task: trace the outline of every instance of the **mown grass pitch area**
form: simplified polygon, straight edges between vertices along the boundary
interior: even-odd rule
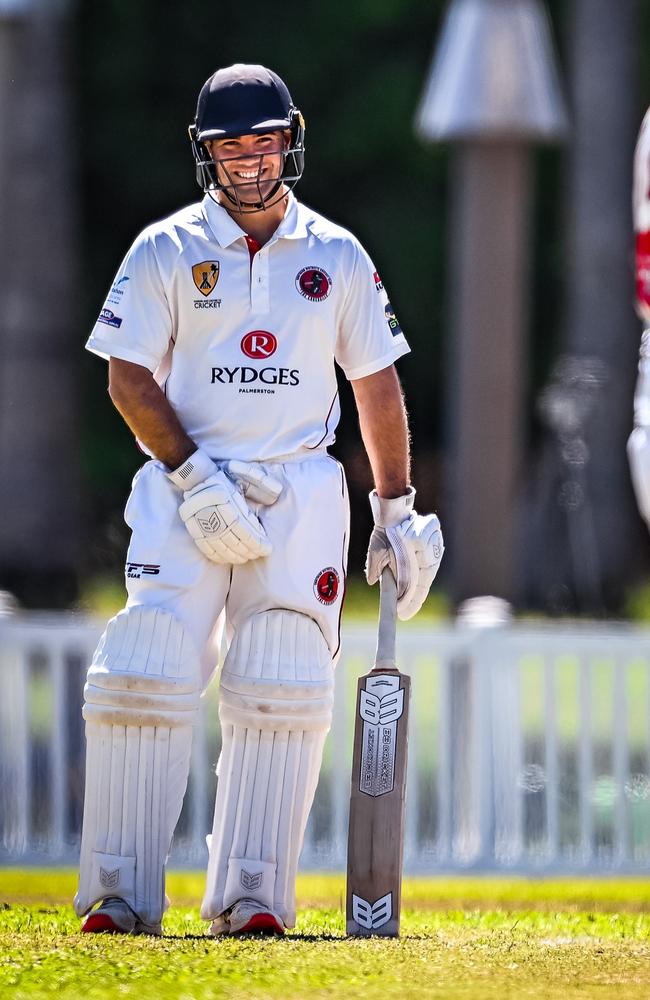
[[[553,1000],[650,998],[650,880],[580,880],[536,881],[494,878],[406,879],[404,887],[402,937],[397,941],[376,939],[352,940],[344,938],[344,879],[340,876],[302,876],[298,888],[300,910],[297,928],[283,939],[213,940],[205,937],[206,926],[197,913],[204,876],[193,873],[171,873],[167,888],[175,904],[166,916],[164,939],[82,936],[69,902],[76,885],[73,871],[0,869],[0,997],[99,1000],[128,997],[184,1000],[353,997],[375,1000],[392,997],[471,998],[547,998]]]

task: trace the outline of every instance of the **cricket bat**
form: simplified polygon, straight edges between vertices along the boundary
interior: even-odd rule
[[[357,693],[348,836],[346,931],[349,936],[379,935],[395,937],[399,935],[404,834],[410,678],[397,670],[395,658],[397,586],[392,572],[388,568],[382,572],[377,650],[374,668],[359,679]]]

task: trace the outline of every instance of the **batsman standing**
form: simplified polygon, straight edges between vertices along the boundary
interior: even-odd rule
[[[635,234],[635,274],[636,310],[644,325],[639,354],[638,376],[634,396],[634,428],[629,438],[627,447],[632,480],[639,511],[650,528],[650,263],[650,108],[646,113],[639,132],[634,157],[633,190],[633,219]]]
[[[202,917],[211,921],[211,934],[280,933],[295,923],[295,874],[331,717],[349,529],[348,499],[343,469],[328,453],[339,417],[335,362],[351,382],[376,488],[370,498],[376,526],[371,538],[365,574],[372,584],[390,564],[398,582],[398,614],[407,619],[420,610],[444,552],[438,518],[415,514],[409,476],[408,426],[394,362],[409,349],[368,254],[351,234],[300,204],[290,192],[304,171],[304,121],[281,78],[265,67],[240,64],[215,72],[201,89],[190,137],[203,200],[146,229],[135,241],[117,274],[87,347],[109,361],[109,392],[114,404],[151,458],[136,475],[124,516],[132,532],[126,567],[127,605],[107,626],[88,672],[84,709],[87,745],[86,792],[76,912],[85,918],[83,931],[160,934],[165,898],[165,864],[187,784],[193,728],[201,695],[215,668],[223,617],[228,648],[220,678],[221,758]]]

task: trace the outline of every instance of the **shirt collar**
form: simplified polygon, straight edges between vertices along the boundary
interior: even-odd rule
[[[216,202],[210,195],[206,194],[202,203],[203,213],[217,241],[222,248],[228,247],[246,234],[228,213],[225,208]],[[307,224],[307,218],[308,214],[305,209],[296,199],[293,194],[289,192],[287,208],[284,216],[271,241],[281,238],[294,239],[306,237],[308,233]]]

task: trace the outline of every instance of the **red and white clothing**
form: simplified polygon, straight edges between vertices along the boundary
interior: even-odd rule
[[[120,268],[86,347],[103,357],[112,356],[144,366],[154,372],[188,435],[215,459],[264,460],[332,444],[340,414],[335,369],[335,361],[349,379],[358,379],[386,368],[409,349],[375,268],[358,241],[350,233],[303,206],[291,194],[284,220],[270,241],[251,257],[245,234],[227,212],[210,197],[148,228],[138,237]]]
[[[354,235],[303,206],[290,194],[285,217],[271,240],[255,253],[254,243],[210,196],[147,228],[136,240],[121,265],[86,347],[95,353],[140,364],[155,373],[187,434],[215,460],[259,461],[287,484],[277,504],[257,510],[275,549],[271,557],[233,569],[210,564],[194,545],[178,515],[179,492],[167,481],[162,464],[154,461],[138,472],[125,515],[133,533],[125,570],[129,602],[167,607],[188,626],[203,659],[205,676],[213,659],[212,627],[229,593],[228,620],[236,625],[240,591],[248,594],[242,605],[248,613],[270,606],[300,610],[317,620],[334,656],[337,648],[349,528],[347,493],[342,468],[327,455],[340,416],[335,363],[353,380],[386,368],[409,349],[374,266]],[[336,574],[334,595],[324,603],[315,582],[330,567]]]
[[[185,706],[206,685],[216,664],[220,625],[225,615],[229,648],[220,677],[221,761],[203,913],[206,919],[220,918],[239,898],[253,899],[291,927],[295,920],[295,872],[331,715],[349,530],[348,499],[343,469],[327,452],[340,417],[335,365],[350,379],[364,378],[389,366],[409,349],[375,268],[355,237],[289,197],[284,220],[266,245],[259,247],[210,196],[143,231],[119,270],[87,345],[92,352],[138,364],[153,372],[188,435],[217,463],[235,459],[258,463],[283,486],[273,505],[251,504],[272,546],[271,554],[234,567],[211,562],[198,548],[178,513],[183,495],[154,458],[137,473],[124,515],[133,532],[126,565],[127,608],[109,623],[90,672],[87,703],[88,762],[80,886],[75,905],[80,915],[108,894],[122,898],[148,927],[159,928],[164,906],[164,863],[187,783],[191,737]],[[131,795],[130,775],[143,777],[137,798]],[[188,640],[197,656],[180,658]]]

